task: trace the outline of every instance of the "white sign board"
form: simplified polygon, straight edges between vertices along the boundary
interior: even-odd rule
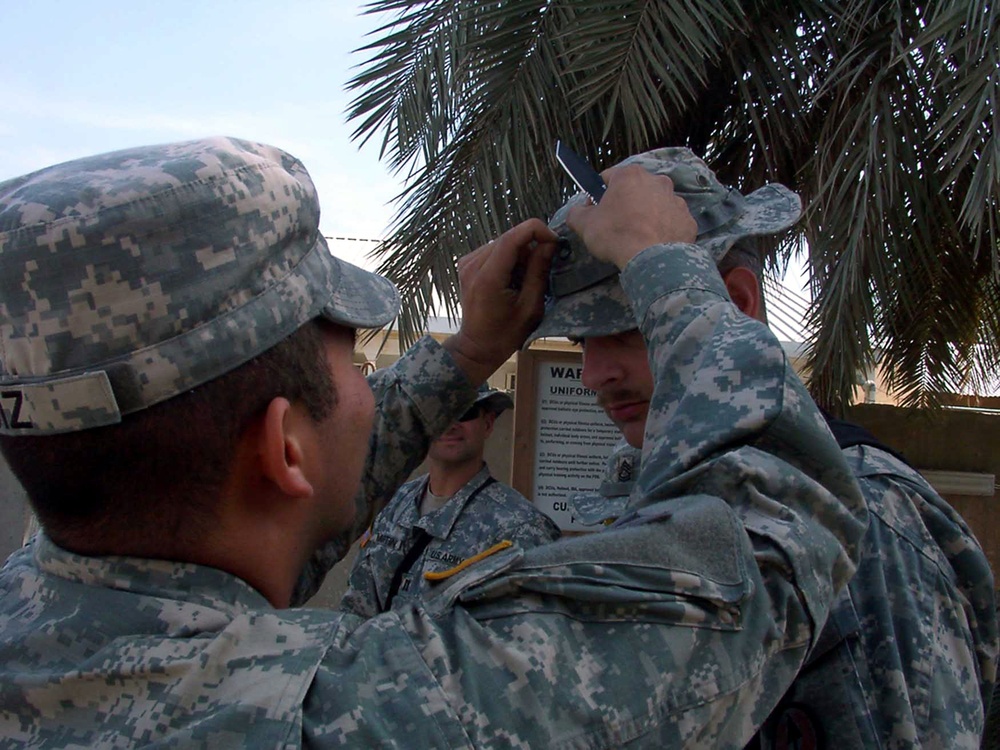
[[[580,377],[582,366],[562,361],[539,359],[536,363],[536,392],[532,494],[535,505],[545,512],[564,530],[594,530],[575,521],[566,501],[567,497],[576,493],[597,490],[603,478],[607,458],[620,436],[619,431],[596,403],[596,393],[583,386]]]

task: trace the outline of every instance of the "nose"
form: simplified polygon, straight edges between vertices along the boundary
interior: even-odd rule
[[[624,372],[618,357],[615,356],[614,347],[607,342],[603,336],[585,339],[583,350],[583,367],[581,375],[581,381],[584,387],[594,390],[598,390],[608,384],[621,380]]]

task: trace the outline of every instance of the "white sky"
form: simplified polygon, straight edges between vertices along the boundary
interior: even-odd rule
[[[318,188],[322,209],[321,230],[329,236],[381,238],[394,213],[390,203],[403,186],[378,162],[378,144],[373,142],[361,150],[351,140],[345,114],[350,99],[344,85],[365,55],[350,53],[365,44],[365,34],[377,26],[379,18],[360,15],[360,4],[349,0],[171,0],[165,3],[152,0],[0,0],[4,41],[0,62],[0,181],[70,159],[127,147],[227,134],[277,145],[303,160]],[[369,250],[373,243],[337,243],[337,255],[370,268],[360,255],[348,257],[350,244]]]

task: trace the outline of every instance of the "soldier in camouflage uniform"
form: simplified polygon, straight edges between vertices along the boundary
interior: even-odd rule
[[[996,675],[997,629],[993,578],[987,558],[965,522],[906,461],[857,425],[827,419],[862,489],[870,516],[858,571],[835,601],[831,614],[801,673],[750,747],[770,748],[978,747]],[[644,431],[657,428],[646,408],[652,385],[644,343],[636,330],[636,318],[614,273],[596,285],[567,290],[552,301],[536,336],[561,335],[582,341],[584,352],[583,384],[598,391],[598,399],[634,446],[642,448]],[[709,186],[724,193],[712,172],[686,149],[660,149],[626,159],[652,172],[670,175],[697,218],[707,216],[698,210]],[[764,321],[759,257],[752,244],[741,242],[716,260],[733,302],[747,315]],[[594,262],[582,254],[558,259],[552,270],[555,278],[584,275]],[[550,227],[566,236],[568,205],[555,215]],[[604,517],[616,517],[621,510],[611,505]],[[603,518],[595,509],[591,516],[596,523]]]
[[[463,258],[459,270],[465,304],[461,331],[442,345],[424,339],[369,388],[352,364],[353,330],[391,320],[398,301],[390,283],[331,257],[318,231],[318,198],[302,164],[279,149],[230,138],[127,150],[63,164],[0,184],[0,345],[3,451],[24,483],[44,529],[0,571],[0,747],[618,747],[740,747],[749,740],[810,654],[836,591],[851,577],[867,519],[858,488],[820,416],[768,330],[734,309],[682,200],[673,200],[670,180],[636,169],[612,173],[603,203],[577,211],[570,221],[594,253],[615,264],[646,338],[656,380],[642,470],[627,514],[607,533],[495,552],[438,584],[432,595],[366,620],[344,612],[294,608],[421,459],[429,442],[474,403],[476,389],[537,323],[555,235],[532,219]],[[735,232],[762,215],[760,206],[730,223]]]
[[[571,495],[568,500],[574,519],[584,526],[599,528],[611,524],[625,512],[630,494],[637,478],[640,464],[641,449],[631,446],[623,437],[616,444],[606,460],[604,477],[596,491],[587,492]]]
[[[508,394],[483,384],[474,405],[428,447],[428,473],[403,485],[364,536],[339,608],[366,618],[391,608],[393,603],[425,594],[436,581],[443,580],[482,556],[491,554],[499,545],[529,547],[559,539],[559,529],[551,519],[513,488],[494,479],[483,458],[485,444],[499,415],[514,404]]]

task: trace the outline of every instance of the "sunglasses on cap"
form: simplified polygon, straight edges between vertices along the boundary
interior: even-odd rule
[[[465,422],[473,420],[477,418],[481,415],[481,406],[477,404],[471,407],[460,417],[455,421],[461,422]]]

